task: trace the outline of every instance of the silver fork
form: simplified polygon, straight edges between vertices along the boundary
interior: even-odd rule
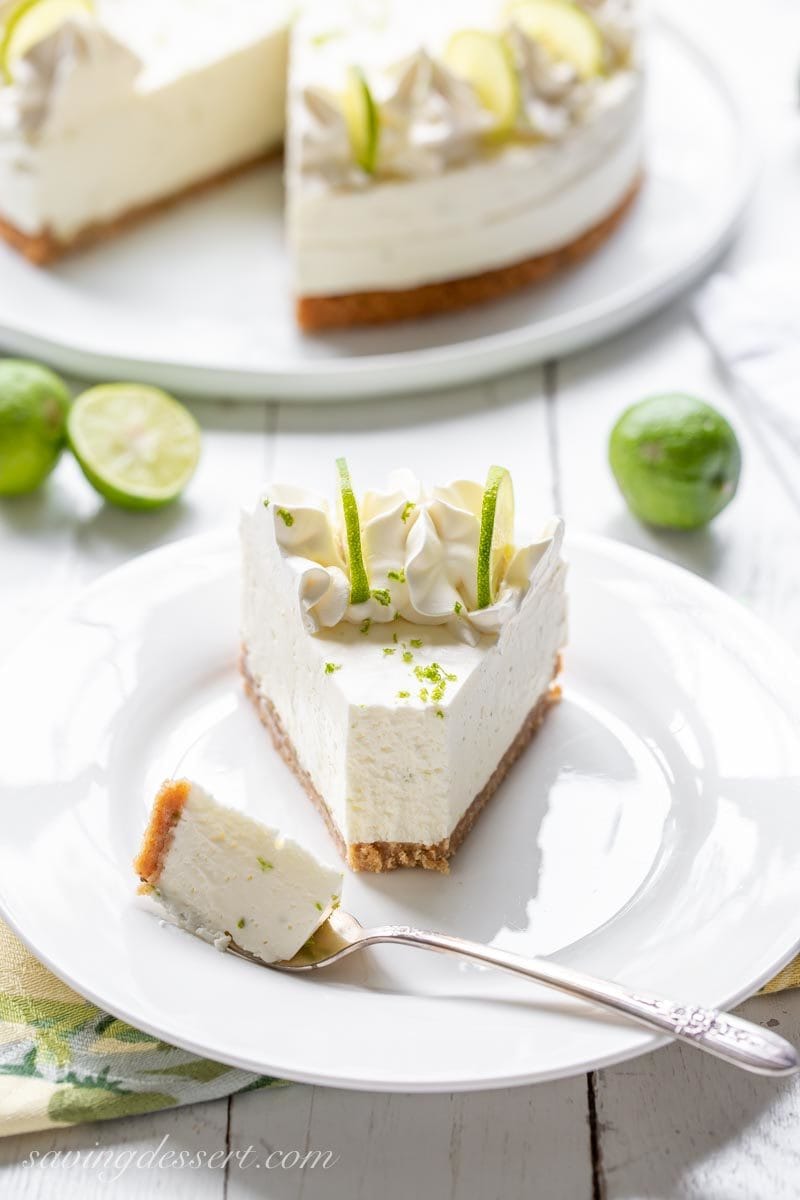
[[[545,959],[530,958],[452,936],[403,926],[383,926],[366,930],[353,915],[337,909],[293,959],[267,964],[232,943],[230,950],[241,958],[285,972],[308,972],[327,967],[368,946],[387,943],[417,947],[470,960],[507,971],[620,1014],[649,1029],[665,1034],[747,1071],[770,1076],[788,1076],[798,1071],[800,1064],[795,1048],[785,1039],[735,1015],[667,999],[659,995],[632,990],[614,982],[602,980]]]

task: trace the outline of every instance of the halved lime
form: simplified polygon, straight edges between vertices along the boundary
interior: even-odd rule
[[[352,67],[348,70],[346,87],[342,97],[342,106],[354,157],[358,165],[367,173],[372,174],[376,171],[380,133],[380,121],[377,107],[363,71],[357,67]]]
[[[173,397],[160,389],[136,383],[117,383],[92,387],[73,402],[68,416],[67,429],[70,445],[86,477],[99,493],[112,503],[131,509],[149,509],[161,507],[177,498],[194,472],[200,456],[200,430],[192,414]]]
[[[445,62],[453,72],[471,84],[483,106],[495,116],[497,132],[504,132],[512,127],[518,116],[521,102],[518,76],[510,49],[502,38],[492,33],[479,30],[463,30],[452,35],[445,51]]]
[[[350,600],[352,604],[359,604],[370,599],[370,585],[363,558],[359,513],[346,459],[338,457],[336,464],[339,480],[340,500],[345,531],[345,553],[350,576]]]
[[[483,493],[477,564],[477,608],[484,608],[495,602],[504,567],[508,564],[513,549],[514,529],[514,504],[513,487],[510,474],[504,467],[492,466],[489,470]]]
[[[64,21],[73,16],[92,14],[95,9],[92,0],[20,0],[5,14],[0,31],[0,72],[7,83],[13,82],[13,66],[33,46],[56,30]]]
[[[590,15],[571,0],[519,0],[510,6],[510,16],[528,37],[542,44],[554,59],[567,62],[575,68],[581,79],[589,79],[603,72],[604,48],[600,30]]]

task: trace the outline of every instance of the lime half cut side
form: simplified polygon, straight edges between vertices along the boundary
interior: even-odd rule
[[[531,40],[538,41],[553,58],[573,66],[581,79],[586,80],[596,76],[602,72],[604,63],[604,46],[600,30],[590,14],[570,0],[521,0],[511,6],[509,16]]]
[[[507,132],[515,124],[521,105],[519,79],[510,49],[502,38],[490,32],[479,30],[463,30],[454,34],[448,43],[445,53],[446,64],[454,73],[468,82],[484,107],[495,117],[497,133]]]
[[[20,0],[4,13],[0,5],[0,73],[7,84],[13,82],[13,66],[36,44],[52,33],[71,17],[93,15],[94,9],[93,0]]]
[[[191,478],[200,457],[200,430],[192,414],[173,397],[158,388],[132,383],[115,383],[91,388],[76,399],[69,412],[67,429],[71,447],[86,477],[99,493],[112,503],[131,509],[158,508],[176,499]]]
[[[514,526],[514,498],[511,477],[507,469],[499,466],[491,466],[488,473],[482,500],[477,569],[477,605],[479,609],[487,607],[495,602],[504,570],[513,552]]]
[[[339,492],[345,535],[345,552],[350,578],[350,600],[352,604],[359,604],[369,600],[371,595],[369,579],[364,563],[358,507],[350,476],[346,458],[337,458],[336,463],[339,485]]]
[[[357,164],[368,174],[374,174],[377,164],[380,129],[380,122],[378,109],[363,71],[357,67],[352,67],[348,70],[346,87],[342,99],[342,106],[353,155]]]

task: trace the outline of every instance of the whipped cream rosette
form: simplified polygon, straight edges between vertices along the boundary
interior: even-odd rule
[[[563,528],[560,518],[551,519],[536,540],[509,548],[500,577],[495,602],[481,609],[477,605],[477,569],[483,485],[466,479],[426,489],[408,470],[391,473],[388,491],[366,491],[359,504],[362,551],[371,591],[369,601],[350,604],[350,583],[343,550],[345,535],[340,519],[324,497],[307,490],[280,484],[273,485],[264,500],[273,515],[276,539],[286,563],[295,576],[298,601],[306,627],[312,634],[345,621],[353,624],[388,623],[400,617],[417,625],[448,625],[459,638],[474,644],[481,635],[496,635],[520,607],[549,559],[559,554]]]

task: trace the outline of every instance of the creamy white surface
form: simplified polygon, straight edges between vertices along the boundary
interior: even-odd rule
[[[491,0],[446,0],[433,6],[419,0],[371,6],[378,14],[372,25],[341,29],[343,18],[334,14],[352,11],[353,0],[315,7],[294,32],[290,64],[288,154],[288,224],[296,290],[303,295],[325,295],[386,288],[409,288],[506,266],[566,246],[615,210],[641,170],[643,81],[635,50],[620,70],[584,85],[555,68],[546,55],[514,31],[522,47],[520,130],[506,144],[487,143],[480,113],[451,78],[434,88],[420,110],[408,116],[407,83],[422,51],[437,61],[455,28],[498,28],[504,8]],[[371,179],[353,165],[342,118],[319,104],[340,94],[348,63],[362,63],[384,116],[379,147],[377,177]],[[594,10],[603,20],[607,47],[630,38],[633,7],[608,0]],[[383,11],[391,36],[383,34]]]
[[[148,0],[97,0],[98,24],[88,20],[70,22],[32,50],[17,69],[17,83],[0,89],[0,215],[31,236],[45,230],[66,241],[88,224],[110,220],[140,205],[152,203],[278,146],[284,128],[288,6],[283,3],[264,5],[258,0],[170,0],[169,4]]]
[[[193,783],[177,824],[156,886],[158,899],[183,926],[224,948],[231,938],[244,949],[268,962],[292,957],[331,913],[334,901],[341,895],[342,873],[321,864],[307,850],[245,814],[216,803],[204,789]]]
[[[296,576],[277,542],[273,514],[260,503],[242,522],[243,582],[242,634],[250,671],[263,695],[273,704],[302,764],[329,807],[347,843],[381,841],[435,843],[448,836],[512,742],[529,711],[548,687],[557,654],[566,640],[565,568],[560,557],[560,536],[553,539],[517,612],[504,624],[498,636],[482,636],[474,646],[459,640],[447,625],[420,626],[400,619],[389,625],[373,624],[365,634],[348,622],[310,634],[297,601]],[[450,676],[440,700],[431,699],[432,687],[414,673],[435,663]],[[428,700],[420,699],[420,689],[427,686]],[[411,639],[422,640],[422,647],[411,647]],[[327,662],[337,669],[326,673]]]

